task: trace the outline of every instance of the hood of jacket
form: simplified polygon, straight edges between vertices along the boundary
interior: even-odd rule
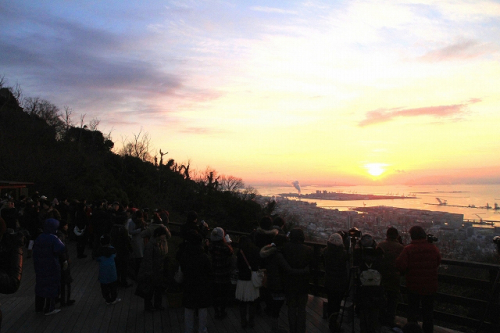
[[[276,236],[274,235],[278,234],[278,230],[274,229],[267,230],[263,229],[260,227],[259,226],[256,230],[256,233],[260,235],[271,236]]]
[[[260,251],[260,256],[261,258],[265,258],[269,257],[278,252],[278,248],[276,246],[270,245],[265,245]]]
[[[57,231],[59,226],[59,221],[53,218],[50,218],[44,221],[44,227],[43,229],[44,233],[51,234],[56,234]]]

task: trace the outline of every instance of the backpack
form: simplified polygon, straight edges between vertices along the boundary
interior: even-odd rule
[[[367,264],[365,265],[369,268],[368,269],[361,272],[360,277],[360,281],[362,286],[380,286],[381,282],[381,275],[377,270],[371,269],[372,265],[373,264]]]

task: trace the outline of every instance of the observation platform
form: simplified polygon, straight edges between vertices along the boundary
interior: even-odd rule
[[[72,299],[77,300],[74,305],[61,308],[58,314],[46,316],[42,313],[35,313],[35,277],[33,263],[33,259],[27,258],[25,250],[24,258],[23,273],[20,289],[16,293],[9,295],[0,294],[0,301],[3,314],[2,333],[19,332],[29,332],[44,333],[67,332],[77,333],[92,332],[112,333],[123,332],[161,332],[184,333],[184,309],[180,307],[168,307],[166,294],[163,298],[163,303],[165,310],[151,313],[144,311],[143,299],[134,295],[136,284],[128,288],[120,288],[117,296],[123,300],[115,305],[107,305],[102,297],[98,277],[98,263],[90,258],[90,250],[86,249],[87,259],[76,259],[76,243],[70,241],[69,248],[71,264],[71,274],[74,280],[72,284]],[[243,329],[240,325],[238,305],[235,303],[227,309],[228,315],[224,320],[216,320],[213,308],[209,308],[208,329],[210,333],[257,332],[271,332],[271,318],[262,312],[256,316],[255,327]],[[323,318],[323,304],[324,298],[310,295],[307,306],[307,332],[316,332],[329,333],[328,321]],[[280,317],[280,324],[284,329],[288,329],[286,305],[282,309]],[[343,332],[347,333],[352,332],[352,315],[350,320],[346,316],[343,321]],[[454,331],[439,327],[435,327],[435,333],[449,333]],[[355,315],[354,320],[355,332],[359,333],[359,321]],[[406,319],[398,318],[399,324],[404,325]]]

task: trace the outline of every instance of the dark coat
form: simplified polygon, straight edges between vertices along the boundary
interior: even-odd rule
[[[260,254],[261,258],[266,259],[267,263],[267,288],[274,292],[282,292],[284,288],[285,279],[291,275],[305,275],[309,274],[309,268],[297,269],[292,269],[288,263],[283,256],[282,249],[271,245],[267,245],[260,250]]]
[[[19,233],[14,234],[4,234],[0,242],[0,293],[5,294],[10,294],[16,292],[20,286],[23,266],[23,249],[24,237]]]
[[[44,222],[44,232],[38,236],[34,243],[33,250],[33,259],[36,277],[35,294],[38,296],[46,298],[56,298],[60,292],[61,270],[59,260],[59,256],[64,252],[65,246],[56,235],[56,233],[59,223],[56,219],[49,219]]]
[[[327,242],[327,247],[323,251],[323,255],[325,271],[326,274],[324,286],[329,291],[334,291],[341,292],[346,290],[349,284],[349,275],[348,266],[349,256],[342,245],[338,246]]]
[[[395,239],[390,239],[390,238],[382,242],[377,246],[384,251],[384,256],[381,261],[380,270],[382,277],[382,284],[385,291],[396,291],[396,292],[400,290],[400,273],[396,266],[395,262],[403,250],[404,246]]]
[[[421,239],[417,240],[413,240],[409,245],[405,246],[399,257],[396,260],[396,266],[402,274],[406,276],[406,285],[409,291],[423,295],[430,295],[437,292],[438,284],[438,268],[441,262],[441,256],[439,250],[435,245],[430,243],[425,239]]]
[[[227,284],[231,283],[231,279],[232,263],[231,259],[233,254],[233,248],[222,240],[210,242],[208,249],[211,257],[212,267],[214,275],[214,283],[221,284]]]
[[[291,267],[295,269],[301,269],[305,268],[313,263],[313,251],[311,247],[301,243],[291,242],[284,245],[283,252],[284,257]],[[307,293],[309,288],[309,281],[310,275],[308,274],[306,275],[292,276],[288,276],[285,281],[285,292],[302,293]]]
[[[121,259],[128,258],[132,252],[132,248],[131,239],[127,230],[124,225],[120,224],[113,224],[110,235],[111,240],[111,244],[116,250],[116,256]]]
[[[279,233],[277,229],[266,230],[261,228],[261,227],[257,227],[250,235],[250,237],[254,243],[259,249],[259,250],[263,247],[272,243],[275,235]]]
[[[143,282],[145,281],[152,284],[153,287],[165,286],[166,282],[166,261],[167,255],[162,253],[158,244],[155,238],[152,238],[148,243],[145,248],[144,252],[144,256],[139,270],[139,280]]]
[[[188,309],[205,308],[212,306],[212,299],[213,277],[210,259],[201,246],[196,246],[188,243],[180,256],[180,264],[183,275],[183,306]]]
[[[261,260],[259,252],[260,251],[252,242],[248,242],[243,246],[241,247],[237,254],[237,258],[238,278],[240,280],[247,281],[251,281],[251,272],[258,270],[260,266]],[[250,265],[251,269],[249,269],[247,264],[242,254],[242,249],[246,258]]]

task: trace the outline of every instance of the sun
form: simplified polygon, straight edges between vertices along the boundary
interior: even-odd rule
[[[387,165],[388,164],[378,163],[369,163],[364,166],[369,174],[375,177],[377,177],[381,175],[386,171],[385,168]]]

